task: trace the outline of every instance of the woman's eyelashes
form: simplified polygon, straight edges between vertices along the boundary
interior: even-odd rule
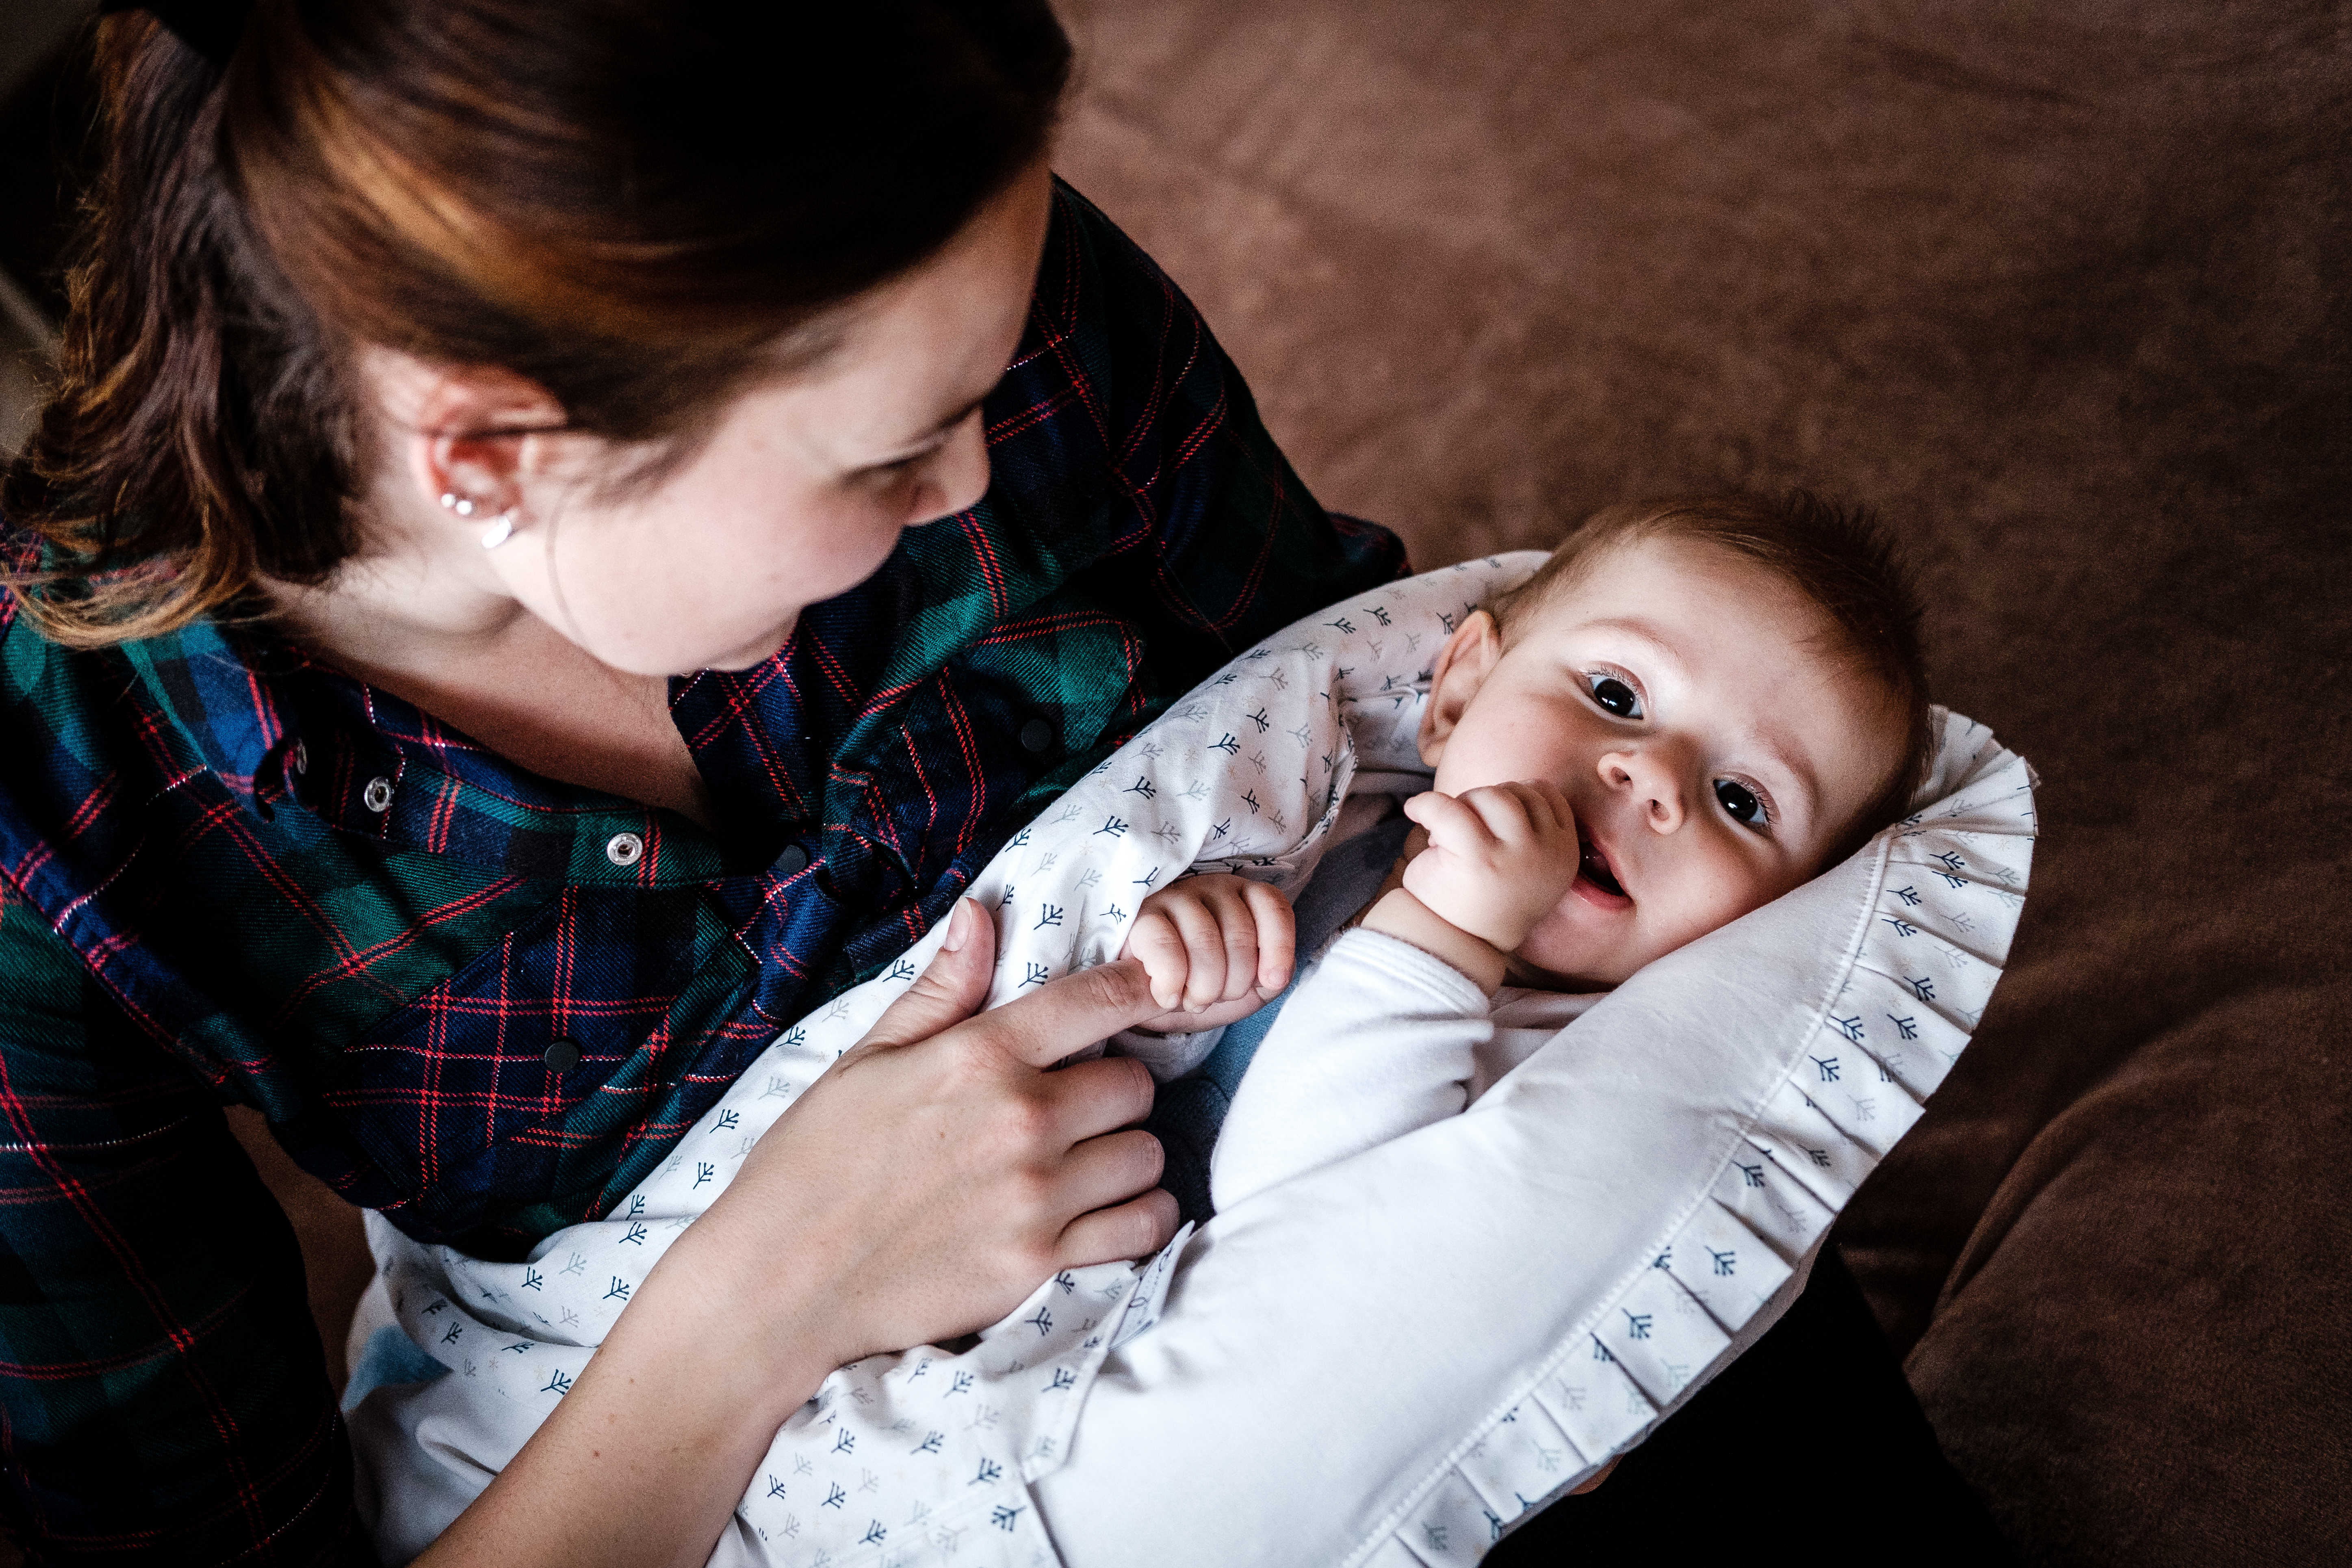
[[[1583,677],[1589,692],[1595,703],[1619,719],[1638,720],[1645,715],[1640,693],[1629,680],[1618,673],[1606,670],[1587,671]]]
[[[857,477],[879,487],[885,487],[908,476],[938,455],[941,447],[935,445],[899,458],[869,466],[858,471]]]
[[[1760,791],[1735,779],[1719,778],[1713,781],[1712,789],[1719,805],[1731,818],[1743,826],[1763,830],[1769,829],[1773,820],[1773,814],[1769,801]]]

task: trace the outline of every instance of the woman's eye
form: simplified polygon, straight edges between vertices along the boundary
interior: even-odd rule
[[[860,471],[858,477],[869,484],[880,488],[886,488],[903,480],[938,455],[938,448],[931,447],[888,461],[873,465]]]
[[[1623,680],[1608,675],[1588,676],[1591,693],[1595,701],[1606,710],[1621,718],[1634,719],[1642,716],[1639,695]]]
[[[1769,823],[1769,814],[1762,801],[1748,788],[1733,780],[1718,779],[1712,784],[1716,796],[1728,815],[1742,825],[1758,826]]]

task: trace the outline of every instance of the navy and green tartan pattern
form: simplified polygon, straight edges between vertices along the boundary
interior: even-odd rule
[[[415,1236],[507,1258],[630,1190],[778,1029],[904,951],[1034,809],[1236,651],[1314,608],[1404,570],[1393,536],[1319,509],[1265,433],[1242,381],[1182,295],[1097,211],[1062,187],[1023,346],[984,411],[995,477],[980,507],[908,533],[873,580],[806,613],[787,648],[761,667],[673,681],[671,711],[711,791],[719,828],[521,772],[445,725],[258,631],[214,626],[97,654],[57,649],[0,604],[0,1511],[44,1560],[290,1563],[365,1560],[351,1521],[347,1454],[305,1304],[291,1233],[224,1125],[220,1103],[255,1104],[300,1164]]]

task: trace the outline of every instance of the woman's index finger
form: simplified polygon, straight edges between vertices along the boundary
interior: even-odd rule
[[[958,1026],[959,1032],[974,1032],[1015,1059],[1040,1069],[1165,1011],[1152,995],[1148,973],[1140,960],[1123,958],[1051,980],[1036,990]]]

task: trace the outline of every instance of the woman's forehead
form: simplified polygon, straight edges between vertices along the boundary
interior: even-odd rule
[[[772,384],[770,388],[813,443],[848,465],[886,460],[957,424],[1001,377],[1025,316],[1050,216],[1050,174],[1042,161],[995,195],[949,245],[914,268],[849,302],[830,317],[825,351],[813,362]]]

